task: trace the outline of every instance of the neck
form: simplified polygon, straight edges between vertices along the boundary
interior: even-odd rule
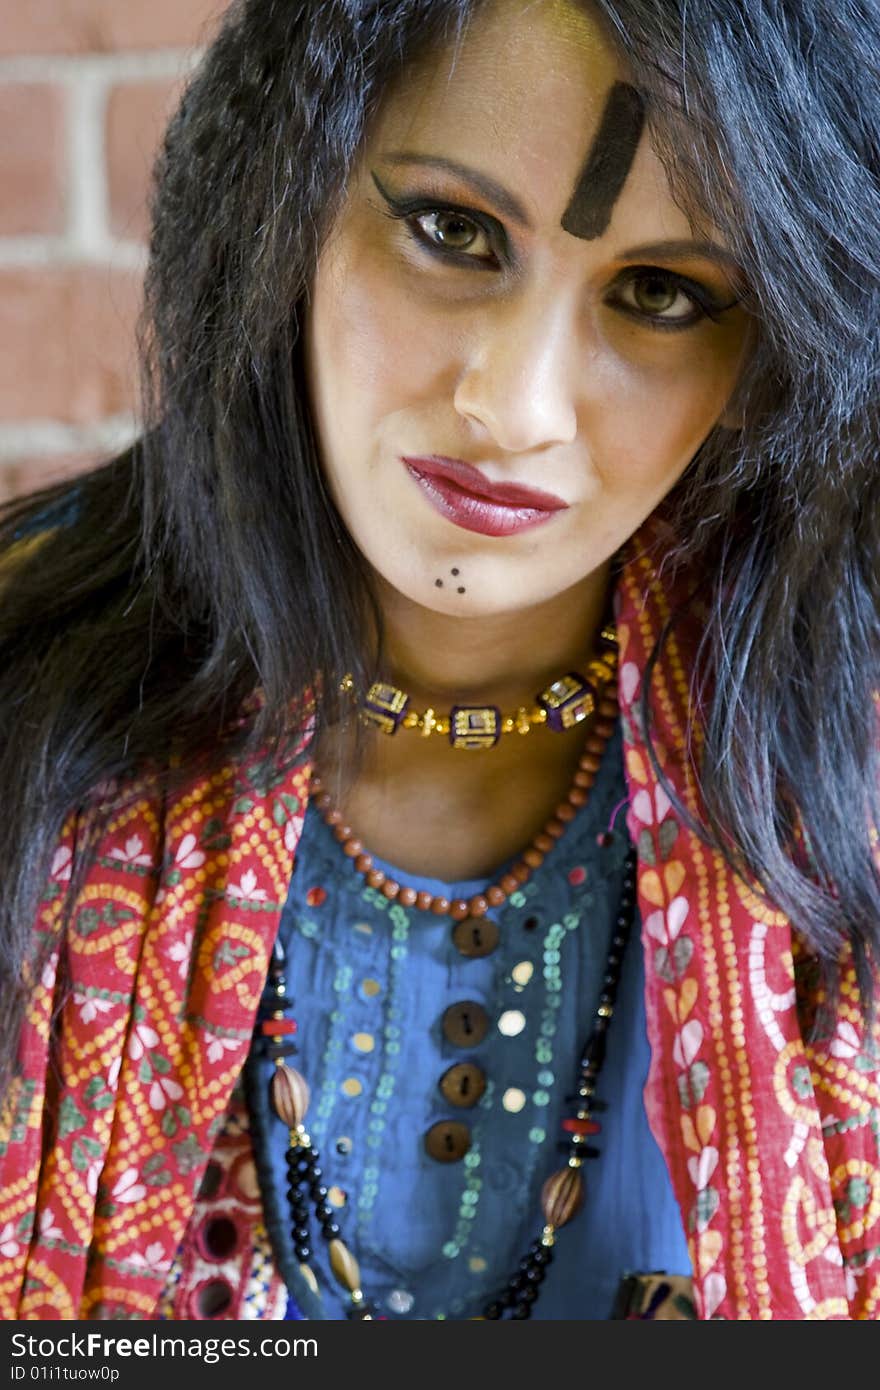
[[[383,678],[407,692],[416,704],[421,698],[430,703],[490,703],[513,706],[532,703],[536,693],[566,671],[582,669],[591,654],[606,607],[610,578],[610,560],[572,589],[530,609],[484,617],[464,617],[431,612],[380,582],[379,599],[385,633]]]
[[[526,737],[505,736],[489,751],[456,751],[442,735],[426,738],[403,732],[390,736],[368,730],[355,778],[351,777],[352,731],[325,730],[315,761],[331,800],[370,852],[402,869],[449,881],[486,875],[528,843],[567,794],[585,744],[583,727],[576,725],[562,734],[538,727]],[[610,564],[573,590],[525,612],[475,620],[434,614],[387,591],[380,594],[386,639],[382,678],[406,692],[416,709],[431,706],[443,714],[454,704],[496,705],[505,716],[520,705],[531,706],[537,693],[566,672],[587,667],[607,604]]]

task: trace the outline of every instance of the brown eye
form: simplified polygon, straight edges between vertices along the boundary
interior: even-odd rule
[[[671,308],[681,292],[678,286],[664,276],[652,274],[639,277],[633,284],[633,298],[637,308],[647,314],[660,314]]]
[[[461,214],[451,210],[449,211],[431,211],[420,214],[417,220],[422,233],[436,245],[454,251],[471,251],[480,238],[485,239],[485,234],[479,226]],[[481,246],[480,251],[484,252],[485,248]]]
[[[697,324],[706,317],[716,319],[718,314],[731,305],[716,303],[708,290],[676,274],[660,268],[645,267],[626,272],[616,281],[606,302],[646,326],[655,329],[685,329]]]

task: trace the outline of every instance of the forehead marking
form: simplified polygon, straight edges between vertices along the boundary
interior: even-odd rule
[[[573,194],[560,222],[564,230],[581,239],[594,239],[602,235],[609,225],[615,203],[630,171],[643,130],[645,117],[643,102],[637,90],[629,84],[617,82],[611,88],[602,115],[599,128],[593,140]]]

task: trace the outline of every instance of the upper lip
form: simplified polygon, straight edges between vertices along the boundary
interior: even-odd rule
[[[404,456],[404,462],[417,470],[433,476],[444,478],[469,494],[485,499],[496,504],[542,510],[558,510],[566,508],[568,504],[557,496],[536,488],[513,482],[490,482],[476,467],[461,460],[434,455],[420,457]]]

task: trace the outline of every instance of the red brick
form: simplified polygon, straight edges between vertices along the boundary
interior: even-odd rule
[[[208,41],[216,28],[217,18],[226,7],[226,0],[0,0],[0,55],[100,52],[194,46]]]
[[[5,346],[0,358],[0,421],[55,420],[84,425],[133,408],[136,383],[134,329],[140,298],[140,275],[93,266],[50,268],[19,268],[0,271],[0,340]]]
[[[61,233],[65,226],[64,91],[57,86],[35,83],[0,83],[0,129],[6,133],[0,143],[0,236]]]
[[[24,458],[0,465],[0,502],[15,497],[87,471],[104,456],[96,451],[85,453],[67,454]]]
[[[145,240],[148,232],[148,197],[152,165],[166,126],[178,99],[182,83],[165,80],[115,86],[109,93],[106,120],[106,150],[110,224],[112,232],[127,239]]]

